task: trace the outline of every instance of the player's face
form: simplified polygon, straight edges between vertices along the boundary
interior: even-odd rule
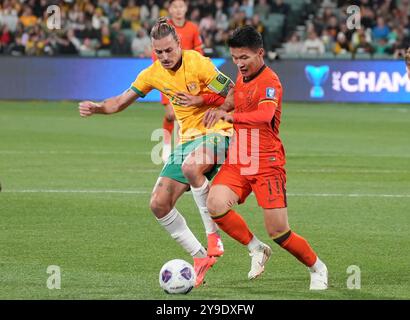
[[[264,62],[263,57],[264,52],[262,48],[255,50],[248,48],[245,47],[241,48],[229,48],[233,59],[234,64],[236,64],[239,70],[243,77],[250,77],[259,71],[259,69],[263,66]]]
[[[152,43],[153,49],[158,59],[164,68],[169,69],[173,69],[178,62],[181,58],[182,53],[180,43],[174,39],[171,34],[159,40],[152,39]]]
[[[185,2],[183,1],[177,0],[179,1],[173,1],[171,5],[169,7],[169,12],[172,20],[177,20],[185,19],[185,17],[187,10],[187,6]]]

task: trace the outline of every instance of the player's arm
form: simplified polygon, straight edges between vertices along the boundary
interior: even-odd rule
[[[130,89],[129,89],[124,92],[118,96],[109,98],[101,102],[83,101],[79,103],[79,110],[80,116],[85,117],[90,116],[94,114],[111,114],[119,112],[123,110],[133,103],[139,96],[137,93]]]
[[[191,95],[184,92],[177,92],[176,95],[178,99],[176,102],[180,105],[185,106],[194,106],[198,107],[205,106],[220,106],[224,103],[225,99],[225,97],[218,95],[220,94],[213,93],[198,95]]]
[[[211,91],[210,93],[200,95],[196,96],[192,95],[182,92],[178,92],[176,95],[178,100],[178,104],[184,106],[219,106],[223,105],[230,90],[234,85],[232,80],[217,69],[215,67],[209,59],[210,58],[204,58],[200,62],[199,71],[201,75],[201,79]]]
[[[206,113],[203,121],[204,125],[208,128],[212,127],[214,124],[220,120],[226,121],[231,123],[233,122],[233,118],[232,114],[228,113],[235,109],[234,108],[234,88],[231,88],[228,93],[227,97],[224,99],[224,103],[217,108],[213,109],[209,109]]]

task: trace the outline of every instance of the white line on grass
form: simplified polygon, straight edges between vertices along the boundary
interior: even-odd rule
[[[113,155],[117,154],[138,155],[151,155],[151,151],[109,151],[67,150],[0,150],[0,154],[10,155],[17,154],[43,154],[50,155],[54,154],[81,155]],[[396,158],[410,158],[410,154],[348,154],[326,153],[294,153],[290,152],[285,155],[292,157],[333,157],[340,158],[363,157],[370,157],[383,158],[387,157]]]
[[[81,190],[59,189],[12,189],[10,190],[5,190],[2,192],[9,193],[77,193],[104,194],[108,193],[119,194],[149,194],[152,192],[145,190]],[[354,193],[350,194],[334,193],[288,193],[287,196],[304,197],[370,197],[393,198],[410,198],[410,194],[362,194]]]

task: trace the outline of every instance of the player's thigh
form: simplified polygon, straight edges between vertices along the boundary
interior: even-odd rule
[[[229,138],[218,133],[213,133],[211,134],[205,135],[198,138],[191,142],[184,150],[185,160],[184,158],[183,169],[184,173],[191,174],[205,174],[210,181],[218,171],[218,169],[225,159],[225,155],[229,146]]]
[[[199,144],[194,150],[187,154],[183,162],[182,167],[183,174],[189,179],[191,175],[193,177],[196,175],[203,174],[211,170],[215,163],[214,151],[212,149],[208,148],[203,144]]]
[[[264,217],[265,227],[270,237],[276,237],[289,230],[290,229],[288,221],[288,215],[287,208],[276,208],[272,209],[263,209],[264,213]]]
[[[157,218],[161,218],[171,211],[179,197],[186,191],[188,190],[188,185],[184,183],[175,180],[168,177],[162,177],[164,176],[158,178],[151,195],[150,205],[151,209]]]
[[[253,191],[257,200],[259,206],[265,209],[274,209],[285,208],[287,207],[286,186],[286,175],[279,173],[273,173],[269,175],[264,175],[252,176],[249,180]]]

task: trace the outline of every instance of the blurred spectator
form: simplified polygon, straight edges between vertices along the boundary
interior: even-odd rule
[[[130,44],[124,34],[125,33],[120,32],[114,40],[112,46],[111,53],[114,55],[130,55],[131,53],[131,48]]]
[[[131,25],[132,21],[139,21],[139,13],[140,11],[138,6],[136,6],[135,0],[129,0],[128,3],[127,7],[123,9],[122,16],[122,23],[123,21],[122,27],[125,28],[131,28]]]
[[[253,0],[252,2],[249,0],[242,0],[242,5],[240,7],[240,11],[243,11],[245,13],[245,17],[248,18],[252,18],[252,17],[254,13]]]
[[[14,32],[16,30],[18,22],[19,22],[18,14],[18,10],[11,5],[11,2],[6,0],[3,5],[2,7],[0,4],[0,25],[7,25],[10,32]]]
[[[215,55],[213,39],[212,36],[208,35],[205,38],[204,36],[204,41],[203,46],[204,44],[203,52],[204,50],[204,55],[207,56],[211,57]]]
[[[352,49],[350,44],[346,36],[343,32],[340,32],[337,34],[336,41],[333,48],[333,52],[335,55],[351,53]]]
[[[3,25],[2,29],[1,27],[0,30],[0,52],[5,52],[6,50],[6,49],[12,41],[12,35],[7,25]]]
[[[217,0],[216,3],[216,9],[215,18],[216,26],[215,24],[216,30],[227,30],[229,26],[229,21],[227,16],[224,11],[224,2],[221,0]]]
[[[111,45],[111,33],[109,28],[107,25],[103,25],[101,29],[101,32],[100,45],[99,49],[109,49]]]
[[[92,17],[92,27],[97,30],[102,29],[100,28],[104,25],[109,25],[109,18],[104,15],[103,10],[102,8],[96,8]]]
[[[146,58],[151,57],[152,54],[151,41],[150,37],[149,37],[144,29],[140,29],[137,33],[135,38],[132,41],[131,47],[133,56],[139,57],[141,58],[148,57]]]
[[[271,12],[275,13],[279,13],[284,15],[286,16],[289,14],[290,10],[290,6],[282,0],[274,0],[271,6]]]
[[[323,41],[319,38],[314,30],[313,30],[308,33],[308,36],[303,45],[302,52],[306,54],[311,54],[322,55],[325,51],[325,47]]]
[[[80,46],[79,51],[80,51],[80,55],[87,56],[95,56],[96,54],[96,47],[95,42],[94,42],[89,38],[85,38],[83,42]],[[72,45],[71,41],[70,44],[71,45]]]
[[[300,38],[297,32],[294,32],[291,36],[289,40],[283,45],[284,49],[284,52],[287,54],[299,54],[302,52],[303,48],[303,44],[300,40]]]
[[[268,0],[258,0],[258,2],[254,9],[254,14],[255,14],[262,18],[260,19],[265,19],[271,11],[272,11],[270,6],[267,1]]]
[[[13,56],[20,56],[25,54],[25,47],[22,43],[22,39],[19,35],[17,38],[16,36],[15,42],[12,43],[8,48],[8,53],[12,55]]]
[[[260,19],[259,15],[253,15],[252,19],[250,21],[250,25],[254,27],[257,31],[263,35],[265,30],[265,28],[263,24],[260,20]]]
[[[389,27],[385,24],[385,21],[383,17],[378,17],[377,20],[377,24],[372,30],[372,36],[375,41],[377,41],[380,39],[387,39],[387,37],[390,31]]]
[[[357,44],[354,47],[353,52],[354,56],[358,53],[364,53],[373,54],[374,50],[374,48],[369,41],[368,41],[365,33],[359,33],[358,36],[359,40]]]
[[[209,13],[204,17],[202,18],[198,26],[201,34],[206,33],[206,34],[214,32],[216,28],[216,23],[211,13]]]
[[[37,18],[32,12],[32,8],[26,5],[24,8],[23,14],[21,16],[19,20],[23,25],[23,26],[27,28],[32,26],[37,23]]]

